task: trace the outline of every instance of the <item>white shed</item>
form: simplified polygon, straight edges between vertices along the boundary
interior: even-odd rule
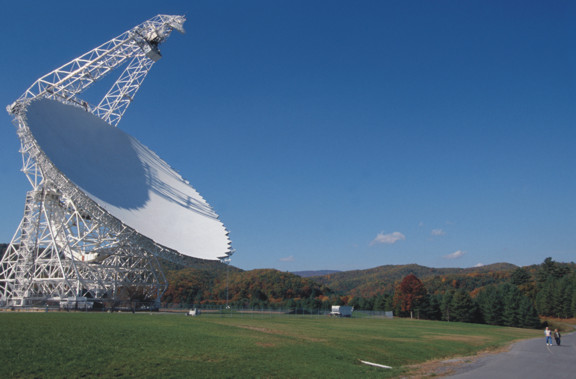
[[[334,306],[334,304],[331,308],[330,316],[345,317],[350,317],[352,316],[353,308],[352,306]]]

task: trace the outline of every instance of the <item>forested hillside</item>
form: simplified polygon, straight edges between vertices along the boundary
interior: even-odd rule
[[[309,277],[339,293],[357,297],[371,297],[386,294],[391,294],[394,290],[395,284],[407,275],[413,274],[428,284],[434,292],[441,287],[447,287],[451,285],[455,288],[463,287],[469,290],[500,281],[510,276],[510,273],[518,267],[507,263],[499,263],[490,265],[465,269],[457,268],[430,268],[414,264],[406,265],[387,265],[365,270],[357,270],[333,273],[326,275]]]
[[[303,277],[315,277],[327,275],[334,273],[343,272],[339,270],[309,270],[307,271],[303,271],[291,272],[294,274]]]
[[[465,269],[438,269],[415,265],[383,266],[367,270],[357,270],[304,278],[295,274],[269,269],[245,271],[219,264],[213,266],[188,268],[168,271],[169,287],[163,298],[164,303],[211,304],[264,308],[271,307],[289,308],[328,309],[332,305],[353,305],[357,310],[392,311],[398,316],[525,327],[540,327],[539,315],[566,318],[576,316],[576,263],[559,263],[547,258],[542,264],[520,267],[505,263]]]
[[[243,271],[236,269],[228,271],[214,271],[202,269],[186,268],[186,269],[168,272],[169,287],[163,297],[163,301],[167,303],[210,304],[218,304],[222,305],[228,303],[236,306],[249,307],[267,307],[272,306],[317,308],[321,307],[323,301],[328,301],[333,292],[325,286],[310,279],[300,277],[293,274],[270,269]]]
[[[161,299],[164,305],[173,305],[185,307],[205,305],[225,305],[256,308],[303,308],[311,310],[329,309],[331,305],[353,305],[356,310],[377,311],[392,311],[398,316],[423,318],[437,320],[472,322],[524,327],[540,327],[539,316],[565,318],[576,317],[576,263],[557,263],[551,258],[546,258],[542,263],[523,267],[502,263],[466,269],[450,268],[431,268],[418,265],[388,265],[370,269],[339,272],[327,271],[302,272],[303,276],[271,269],[262,269],[247,271],[222,263],[186,258],[179,264],[161,261],[170,285]],[[0,243],[0,254],[8,246]],[[323,275],[309,276],[314,273]]]

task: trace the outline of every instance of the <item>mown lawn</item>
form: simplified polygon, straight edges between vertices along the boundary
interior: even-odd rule
[[[359,318],[343,319],[312,316],[227,316],[204,314],[198,317],[187,317],[181,314],[143,313],[20,313],[0,312],[0,377],[110,377],[117,376],[144,377],[253,378],[258,377],[275,378],[323,378],[327,376],[348,377],[396,377],[406,372],[405,366],[434,359],[473,354],[478,351],[503,346],[513,340],[541,336],[541,331],[468,324],[396,319],[377,319]],[[388,370],[362,364],[361,360],[394,367]]]

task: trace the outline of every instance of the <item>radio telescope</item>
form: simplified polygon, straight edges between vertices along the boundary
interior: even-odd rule
[[[212,208],[196,190],[166,163],[136,139],[116,127],[153,64],[161,58],[158,46],[166,40],[174,29],[183,33],[184,16],[158,15],[64,65],[37,80],[23,95],[6,108],[13,118],[21,145],[24,172],[32,187],[26,196],[23,218],[0,263],[0,305],[19,307],[66,301],[90,303],[138,298],[158,301],[168,285],[157,258],[180,262],[186,257],[228,261],[232,253],[227,231]],[[124,70],[98,105],[93,105],[78,97],[81,93],[112,71],[122,66]]]

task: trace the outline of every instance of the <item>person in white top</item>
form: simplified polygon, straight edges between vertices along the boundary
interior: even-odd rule
[[[546,342],[547,346],[551,346],[552,345],[552,341],[551,330],[547,326],[545,330]]]

